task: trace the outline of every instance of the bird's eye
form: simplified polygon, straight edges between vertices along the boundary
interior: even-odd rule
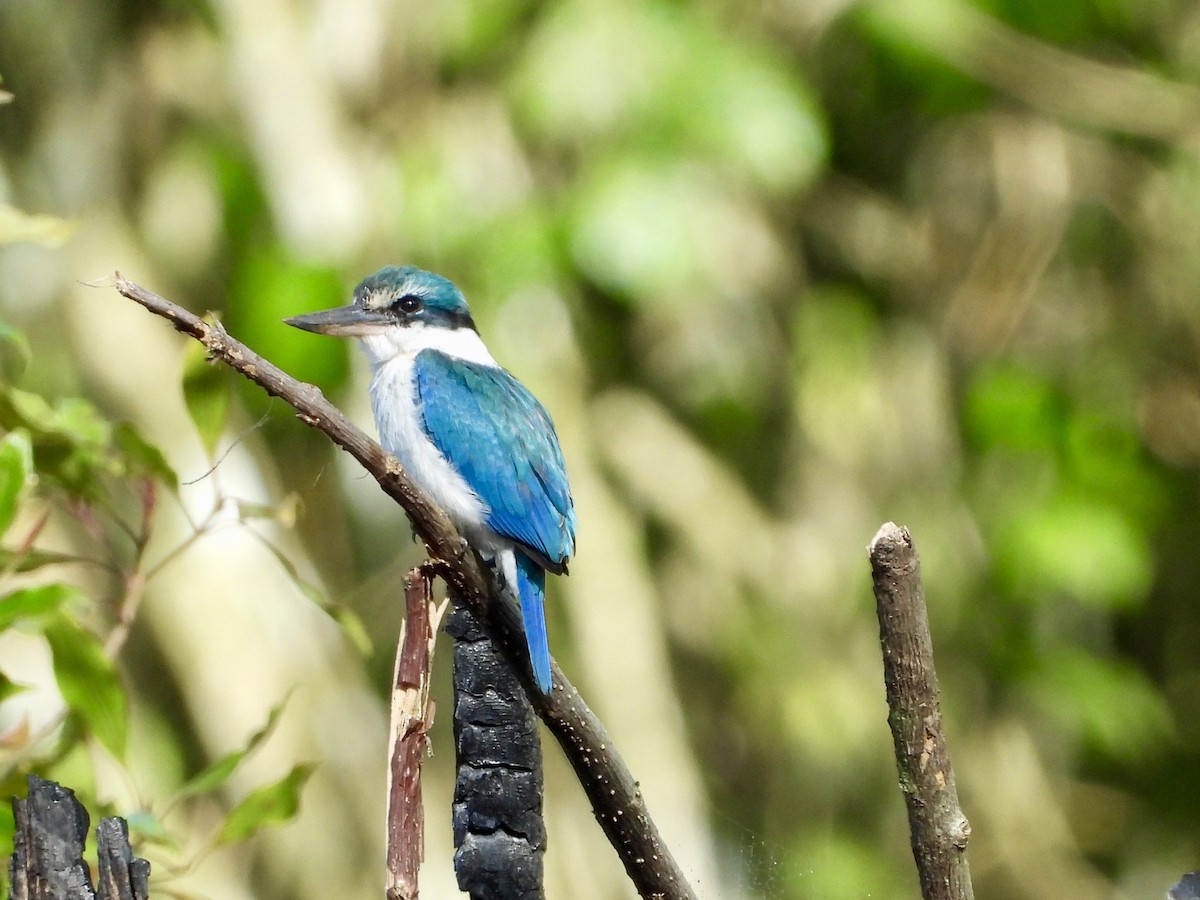
[[[394,310],[406,314],[414,314],[420,311],[423,307],[423,302],[421,298],[412,294],[402,296],[392,305]]]

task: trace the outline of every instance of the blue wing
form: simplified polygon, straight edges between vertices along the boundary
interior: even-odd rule
[[[576,520],[560,446],[550,416],[529,390],[504,369],[458,360],[432,349],[420,352],[415,359],[415,384],[426,431],[432,441],[488,507],[487,525],[500,534],[526,546],[554,571],[560,571],[574,550]]]

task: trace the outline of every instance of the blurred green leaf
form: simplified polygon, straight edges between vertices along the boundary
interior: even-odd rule
[[[1059,446],[1066,421],[1066,412],[1063,401],[1047,378],[1029,370],[1013,366],[1001,366],[983,369],[973,374],[963,414],[968,431],[981,448],[1006,447],[1023,451],[1042,451]]]
[[[286,822],[295,816],[298,811],[301,791],[316,767],[312,764],[298,764],[279,782],[256,789],[244,798],[229,814],[218,833],[216,842],[218,846],[241,841],[266,826]]]
[[[128,722],[126,708],[126,695],[115,667],[96,637],[65,616],[57,615],[47,623],[44,632],[51,649],[56,680],[68,709],[80,719],[91,733],[119,760],[124,759]]]
[[[25,335],[0,321],[0,377],[10,383],[15,383],[27,369],[32,357],[32,353],[28,340]]]
[[[0,803],[0,853],[11,855],[15,833],[15,821],[11,802]],[[0,883],[0,896],[11,897],[11,886],[7,881],[7,873],[9,866],[0,866]],[[15,796],[16,791],[6,792],[5,796]]]
[[[266,504],[249,501],[242,499],[237,499],[238,518],[245,522],[256,520],[263,520],[274,521],[286,528],[291,528],[295,526],[297,516],[302,501],[300,495],[296,493],[292,493],[274,503]]]
[[[131,842],[136,845],[146,843],[174,850],[179,849],[179,842],[161,819],[150,811],[144,810],[136,810],[122,813],[129,827]]]
[[[21,428],[28,432],[32,443],[35,468],[39,475],[53,480],[75,495],[97,498],[101,492],[101,475],[120,474],[122,466],[114,455],[112,445],[112,426],[90,402],[77,398],[60,398],[53,405],[37,394],[16,389],[0,392],[0,427],[10,430]]]
[[[361,618],[355,611],[341,604],[330,602],[322,607],[334,620],[357,651],[364,658],[370,658],[374,650],[374,646],[366,627]]]
[[[634,155],[650,147],[677,163],[680,158],[696,156],[739,177],[747,177],[768,191],[794,190],[810,181],[821,168],[828,151],[822,111],[812,94],[782,56],[771,53],[768,44],[743,41],[737,31],[714,29],[708,20],[684,5],[651,2],[600,7],[586,4],[560,4],[543,17],[512,83],[517,108],[537,134],[589,147],[589,160],[609,141]]]
[[[271,710],[263,727],[253,734],[242,749],[227,754],[203,770],[183,785],[175,794],[175,801],[181,800],[213,791],[222,786],[243,760],[257,749],[272,734],[286,704],[286,700]]]
[[[1006,569],[1016,578],[1019,590],[1053,602],[1065,594],[1085,603],[1103,608],[1128,608],[1139,605],[1144,600],[1153,578],[1153,558],[1146,538],[1121,509],[1084,498],[1059,497],[1045,505],[1029,509],[1005,524],[999,545]]]
[[[34,571],[49,565],[80,562],[79,558],[71,555],[52,551],[46,551],[33,548],[19,551],[11,548],[0,547],[0,568],[19,573]]]
[[[226,423],[231,393],[231,388],[227,367],[211,362],[204,346],[198,342],[191,342],[185,356],[182,386],[185,403],[208,457],[213,458]]]
[[[8,432],[0,442],[0,535],[6,532],[14,520],[22,497],[29,483],[33,468],[32,450],[28,434],[22,430]]]
[[[13,682],[4,672],[0,671],[0,703],[11,697],[26,691],[30,689],[28,685]]]
[[[10,627],[19,620],[44,618],[56,612],[69,602],[84,597],[78,589],[70,585],[56,583],[18,590],[0,599],[0,630]]]
[[[314,604],[330,615],[343,631],[348,639],[363,656],[369,656],[373,651],[373,646],[366,628],[359,616],[348,608],[334,602],[318,587],[302,577],[292,560],[271,542],[259,536],[262,543],[275,557],[297,589]]]
[[[113,435],[116,447],[123,456],[123,471],[128,474],[144,474],[161,482],[173,490],[178,489],[178,476],[169,464],[161,450],[147,441],[129,423],[120,423],[114,428]]]
[[[25,213],[5,203],[0,203],[0,246],[20,241],[28,241],[51,247],[59,247],[73,234],[76,224],[51,216]]]
[[[338,272],[332,268],[292,259],[282,248],[269,251],[261,251],[246,259],[233,275],[227,325],[241,340],[253,347],[269,348],[273,362],[301,380],[320,385],[327,390],[343,382],[348,372],[348,352],[344,342],[302,332],[285,324],[282,320],[289,316],[344,304],[348,293]]]
[[[1081,737],[1107,756],[1127,760],[1167,754],[1173,735],[1171,712],[1158,689],[1142,673],[1127,663],[1096,657],[1075,647],[1060,647],[1046,655],[1026,686],[1038,705],[1053,717],[1066,734]]]

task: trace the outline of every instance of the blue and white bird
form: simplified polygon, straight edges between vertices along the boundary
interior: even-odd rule
[[[564,574],[575,547],[576,517],[559,442],[550,416],[530,391],[493,359],[480,337],[462,292],[446,278],[411,266],[386,267],[364,279],[355,289],[351,305],[287,319],[288,324],[311,332],[358,338],[374,371],[369,393],[382,445],[399,459],[410,478],[447,513],[468,541],[498,569],[508,589],[518,595],[535,683],[544,694],[551,691],[550,659],[543,608],[546,572]]]

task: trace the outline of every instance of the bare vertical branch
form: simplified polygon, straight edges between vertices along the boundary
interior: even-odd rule
[[[908,530],[889,522],[882,526],[869,546],[883,657],[885,686],[897,767],[908,810],[912,848],[925,900],[970,900],[974,896],[965,852],[971,828],[960,808],[950,758],[942,727],[939,691],[917,554]]]
[[[387,849],[387,897],[391,900],[415,900],[419,891],[418,874],[424,851],[424,825],[421,786],[421,765],[427,750],[427,734],[432,722],[429,704],[429,684],[435,636],[445,603],[439,607],[432,601],[431,580],[419,567],[410,571],[405,579],[406,616],[398,642],[391,702],[390,731],[391,737],[388,776]]]

